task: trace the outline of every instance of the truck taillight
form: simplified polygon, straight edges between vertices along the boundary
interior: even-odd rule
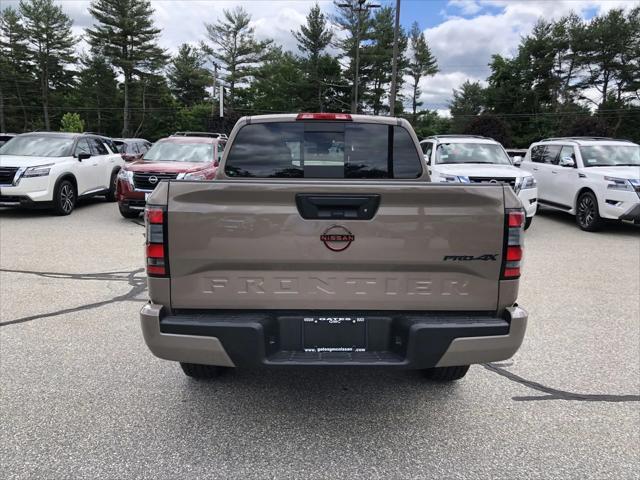
[[[146,241],[146,268],[148,276],[161,277],[168,275],[168,260],[166,254],[165,229],[166,221],[165,208],[153,206],[146,206],[145,211]]]
[[[504,279],[515,279],[520,277],[521,271],[521,263],[523,256],[523,236],[525,219],[525,215],[523,211],[519,209],[512,210],[510,209],[506,211],[505,248],[502,277]]]
[[[296,120],[316,120],[339,121],[351,121],[352,119],[351,114],[339,113],[298,113]]]

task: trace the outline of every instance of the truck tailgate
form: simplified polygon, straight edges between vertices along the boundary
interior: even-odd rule
[[[221,180],[212,182],[170,182],[168,190],[168,250],[172,307],[196,309],[359,310],[430,310],[489,311],[497,308],[504,230],[504,191],[501,185],[453,185],[395,181],[286,181]],[[336,198],[363,198],[373,200],[367,213],[372,219],[349,218],[352,212],[342,212]],[[329,206],[319,215],[304,219],[298,204],[302,197],[320,206],[322,198],[329,198]]]

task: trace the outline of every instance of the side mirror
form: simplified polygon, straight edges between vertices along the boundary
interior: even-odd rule
[[[82,161],[90,158],[92,154],[83,152],[81,153],[79,153],[77,157],[79,161]]]
[[[561,158],[559,163],[561,167],[568,167],[572,168],[575,166],[575,162],[573,158],[569,156],[565,156]]]
[[[513,159],[513,165],[517,167],[521,166],[523,159],[523,157],[521,156],[514,156]]]
[[[426,154],[424,155],[423,156],[423,157],[427,165],[430,165],[430,156]]]

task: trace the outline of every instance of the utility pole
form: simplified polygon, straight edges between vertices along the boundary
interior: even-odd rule
[[[221,119],[224,115],[224,86],[220,84],[219,95],[219,116]]]
[[[353,3],[348,3],[338,4],[338,7],[351,9],[350,10],[357,13],[355,45],[355,60],[354,91],[351,112],[355,114],[358,113],[358,100],[359,78],[359,67],[360,59],[359,61],[360,38],[361,31],[362,13],[371,9],[380,8],[380,4],[367,4],[365,0],[356,0],[355,7]]]
[[[217,63],[213,62],[214,72],[213,76],[212,93],[212,105],[211,116],[213,117],[215,113],[215,103],[216,105],[215,98],[216,91],[217,75],[217,71],[218,67]]]
[[[400,6],[401,0],[396,0],[395,19],[394,34],[393,51],[392,72],[391,89],[389,102],[390,116],[394,116],[395,112],[396,95],[397,85],[398,50],[400,15]]]
[[[355,61],[355,67],[354,90],[354,96],[352,100],[352,105],[351,112],[357,115],[358,105],[358,100],[359,78],[359,55],[360,43],[361,21],[361,9],[357,9],[357,23]]]

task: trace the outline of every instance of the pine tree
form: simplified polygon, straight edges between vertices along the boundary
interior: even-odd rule
[[[414,22],[409,35],[410,39],[411,52],[408,65],[406,72],[412,79],[412,113],[414,121],[416,120],[417,108],[423,104],[418,99],[421,96],[420,81],[423,77],[435,75],[439,71],[436,58],[432,55],[423,32],[421,31],[417,22]]]
[[[229,85],[229,106],[233,109],[236,93],[236,85],[245,81],[250,76],[253,69],[264,59],[268,49],[272,43],[272,40],[260,41],[256,40],[254,28],[250,26],[251,16],[241,7],[236,7],[234,10],[223,10],[223,18],[214,24],[205,24],[208,38],[215,46],[202,45],[206,51],[222,64],[227,73],[226,80]]]
[[[130,135],[131,127],[130,89],[135,78],[156,71],[165,64],[168,57],[163,49],[159,47],[157,43],[160,30],[154,26],[152,18],[153,10],[148,0],[94,0],[89,10],[92,16],[97,20],[97,24],[92,28],[87,29],[88,39],[92,47],[99,51],[122,73],[124,82],[123,123],[122,136],[126,137]]]
[[[317,3],[311,9],[306,18],[306,24],[301,26],[299,31],[291,31],[298,44],[298,48],[304,56],[303,68],[306,72],[316,96],[315,101],[310,102],[311,109],[323,112],[325,104],[324,95],[331,88],[326,84],[333,79],[339,68],[337,61],[325,53],[333,38],[333,33],[327,22],[327,20]]]
[[[28,117],[23,99],[25,86],[30,84],[32,80],[32,73],[28,64],[28,55],[26,43],[26,36],[19,12],[10,6],[0,12],[0,99],[3,103],[1,112],[2,120],[0,127],[0,131],[19,129],[17,121],[11,122],[11,117],[7,123],[6,114],[17,110],[11,103],[15,101],[22,114],[22,131],[27,130]]]
[[[304,97],[308,90],[307,80],[300,73],[302,68],[301,63],[303,61],[289,52],[283,52],[281,47],[272,48],[264,61],[254,72],[254,78],[249,88],[242,90],[238,97],[238,101],[242,98],[244,104],[248,107],[259,112],[282,111],[294,112],[299,111],[304,103]]]
[[[335,42],[335,46],[342,50],[341,58],[346,58],[348,62],[344,72],[346,78],[352,79],[351,92],[351,108],[352,112],[358,111],[362,98],[360,94],[357,103],[355,98],[356,86],[356,54],[359,46],[362,54],[362,45],[371,39],[372,27],[372,17],[370,8],[363,8],[358,0],[333,0],[338,12],[332,19],[334,24],[346,34],[343,36],[339,36]],[[366,56],[360,55],[358,71],[366,72],[368,66]],[[364,77],[360,74],[358,84],[358,91],[362,93]]]
[[[460,88],[453,90],[453,98],[449,105],[450,111],[452,118],[452,131],[455,133],[462,133],[473,117],[479,114],[483,111],[486,102],[485,97],[485,91],[482,87],[479,82],[471,82],[467,80],[462,84]]]
[[[622,69],[621,76],[629,96],[628,101],[636,104],[636,109],[640,98],[640,5],[630,11],[627,18],[628,30],[627,28],[628,36],[627,35],[628,42],[627,47],[621,58]]]
[[[182,44],[179,48],[177,55],[173,57],[170,65],[167,71],[167,75],[172,92],[183,105],[191,106],[204,101],[206,94],[205,88],[210,82],[210,76],[208,72],[204,67],[205,60],[201,52],[197,49],[187,44]]]
[[[99,52],[91,50],[89,54],[81,56],[80,62],[81,68],[79,72],[78,103],[83,106],[90,108],[85,115],[88,130],[109,134],[120,134],[120,116],[113,113],[120,102],[117,78],[113,69],[105,57]]]
[[[638,98],[638,92],[632,89],[637,88],[640,75],[639,66],[637,57],[640,31],[640,8],[636,7],[626,15],[624,9],[612,9],[605,14],[594,18],[586,27],[581,48],[582,61],[585,72],[580,87],[585,89],[590,88],[597,90],[601,95],[599,106],[601,108],[610,101],[610,93],[619,102],[627,99],[625,94],[631,93],[630,98]]]
[[[65,71],[65,66],[75,61],[73,50],[76,40],[71,33],[72,20],[63,12],[61,7],[54,5],[53,0],[25,0],[20,2],[20,11],[24,19],[24,29],[28,41],[27,48],[29,58],[36,68],[36,72],[40,85],[45,130],[50,130],[49,106],[50,92],[54,86],[68,82],[69,72]]]
[[[363,48],[362,57],[366,59],[366,67],[363,71],[364,82],[368,87],[366,92],[363,91],[363,97],[375,115],[379,115],[384,110],[389,108],[382,103],[388,95],[392,78],[392,69],[388,67],[392,64],[393,54],[395,11],[392,7],[384,7],[377,11],[372,20],[371,43]],[[401,88],[403,81],[401,72],[407,67],[407,61],[404,55],[407,47],[407,37],[401,28],[398,39],[398,63],[397,90]]]
[[[5,99],[3,86],[4,78],[0,78],[0,132],[5,132],[7,131],[6,127],[5,112],[4,98]],[[8,70],[8,66],[6,60],[2,57],[0,57],[0,71],[5,72]]]
[[[317,61],[320,56],[330,44],[334,35],[329,27],[328,29],[327,21],[318,4],[316,4],[310,10],[306,18],[306,25],[301,25],[300,31],[291,31],[298,44],[298,49],[305,54],[306,57],[313,61]]]

